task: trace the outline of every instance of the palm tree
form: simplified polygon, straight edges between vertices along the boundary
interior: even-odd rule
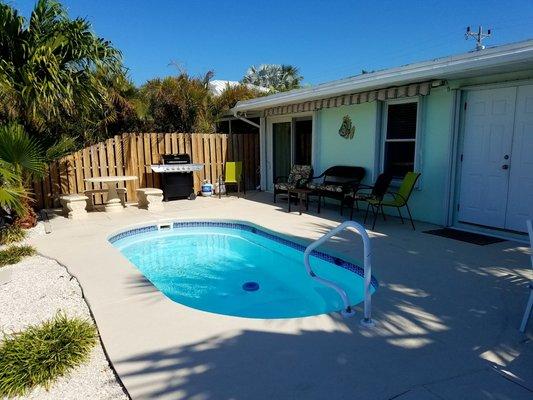
[[[234,107],[238,101],[260,97],[266,94],[256,89],[250,85],[241,84],[232,86],[228,84],[219,95],[213,98],[213,112],[216,120],[228,114],[230,109]]]
[[[30,207],[30,199],[26,189],[31,179],[41,177],[44,171],[45,165],[40,146],[35,140],[29,137],[22,126],[14,123],[0,127],[0,178],[0,215],[5,216],[6,214],[12,217],[17,217],[22,220],[27,220],[29,226],[34,226],[36,218]]]
[[[92,32],[90,23],[83,18],[70,19],[62,5],[54,0],[38,0],[28,20],[18,14],[17,10],[5,3],[0,3],[0,121],[18,120],[32,134],[55,136],[57,128],[74,121],[79,125],[93,126],[99,123],[93,119],[93,115],[100,115],[102,107],[106,104],[106,89],[96,74],[99,67],[111,71],[121,71],[121,54],[109,42],[95,36]]]
[[[290,90],[300,88],[303,78],[299,73],[298,68],[294,66],[288,65],[262,64],[262,65],[250,67],[243,78],[241,83],[250,84],[270,89],[271,92],[281,92]]]
[[[24,202],[27,195],[22,185],[21,177],[13,172],[11,165],[0,159],[0,220],[6,214],[12,211],[19,215],[23,215],[25,211]]]
[[[214,117],[212,97],[207,86],[213,75],[210,71],[205,76],[197,77],[191,77],[185,72],[181,72],[176,76],[172,76],[161,79],[157,78],[149,81],[139,89],[142,100],[147,104],[149,117],[156,131],[169,132],[214,132]]]

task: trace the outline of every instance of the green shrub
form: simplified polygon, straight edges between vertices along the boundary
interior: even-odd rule
[[[5,249],[0,251],[0,267],[7,265],[15,264],[22,260],[25,257],[34,255],[37,251],[31,246],[27,245],[17,246],[13,245]]]
[[[26,231],[17,225],[8,225],[0,229],[0,244],[3,245],[9,244],[20,241],[26,237]]]
[[[5,336],[4,343],[0,345],[0,397],[5,396],[10,397],[23,395],[30,389],[40,384],[48,389],[55,379],[68,373],[75,367],[88,360],[92,349],[97,344],[97,331],[91,322],[78,318],[70,318],[60,313],[53,319],[45,322],[38,326],[31,326],[22,332]]]

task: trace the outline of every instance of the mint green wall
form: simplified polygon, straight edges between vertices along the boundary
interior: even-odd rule
[[[450,178],[457,173],[450,170],[452,131],[452,113],[454,90],[460,90],[468,86],[497,83],[515,84],[520,80],[533,79],[533,71],[527,71],[485,76],[460,80],[448,81],[448,87],[433,88],[428,96],[421,97],[421,124],[419,128],[418,169],[422,174],[422,178],[409,203],[415,219],[442,225],[447,223]],[[366,168],[367,172],[365,183],[370,184],[379,175],[381,150],[380,102],[374,102],[321,110],[316,113],[313,161],[316,176],[332,165],[357,165]],[[348,140],[341,137],[338,133],[344,115],[349,115],[356,128],[354,139]],[[396,210],[389,211],[397,216]]]
[[[437,88],[421,100],[421,124],[419,132],[419,164],[422,175],[419,188],[413,194],[410,203],[414,219],[445,225],[447,212],[446,205],[450,149],[452,93],[445,88]],[[374,102],[321,110],[318,115],[317,132],[317,153],[315,159],[315,167],[317,173],[321,173],[328,167],[334,165],[358,165],[367,169],[366,183],[371,183],[379,173],[381,150],[380,140],[381,128],[378,122],[379,103]],[[344,115],[349,115],[356,127],[355,137],[351,140],[344,139],[338,133]],[[396,211],[391,208],[390,212],[397,216]]]
[[[450,154],[450,144],[452,131],[451,110],[453,99],[452,92],[444,88],[435,89],[423,99],[422,110],[422,126],[420,130],[419,170],[422,174],[419,187],[413,194],[409,204],[412,210],[414,218],[417,219],[442,225],[446,223],[447,210],[449,170]]]
[[[377,112],[378,104],[375,102],[327,109],[318,112],[317,131],[317,152],[314,164],[316,171],[315,175],[319,174],[329,167],[336,165],[355,165],[364,167],[367,171],[366,181],[371,182],[373,178],[372,173],[374,168],[376,143],[378,138],[376,134]],[[355,127],[355,134],[353,139],[345,139],[338,134],[344,115],[349,115]]]

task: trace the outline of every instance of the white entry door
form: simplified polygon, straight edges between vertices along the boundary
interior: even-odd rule
[[[474,91],[468,92],[466,98],[466,110],[464,118],[464,139],[462,156],[461,183],[458,216],[458,221],[500,228],[505,227],[509,181],[509,167],[512,148],[515,109],[516,87]]]
[[[509,192],[505,228],[512,230],[526,232],[526,219],[533,218],[533,85],[520,86],[517,93],[515,125],[512,152],[510,162]]]

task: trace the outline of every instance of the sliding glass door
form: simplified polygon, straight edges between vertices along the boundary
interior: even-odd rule
[[[291,122],[281,122],[277,123],[274,123],[272,127],[273,151],[273,174],[274,178],[282,176],[288,176],[291,165]]]
[[[276,178],[282,176],[286,178],[289,174],[293,164],[311,165],[312,143],[312,121],[311,117],[296,118],[286,117],[286,118],[275,120],[269,124],[270,130],[268,141],[268,146],[271,150],[267,167],[267,186],[268,190],[273,190],[273,183]]]

